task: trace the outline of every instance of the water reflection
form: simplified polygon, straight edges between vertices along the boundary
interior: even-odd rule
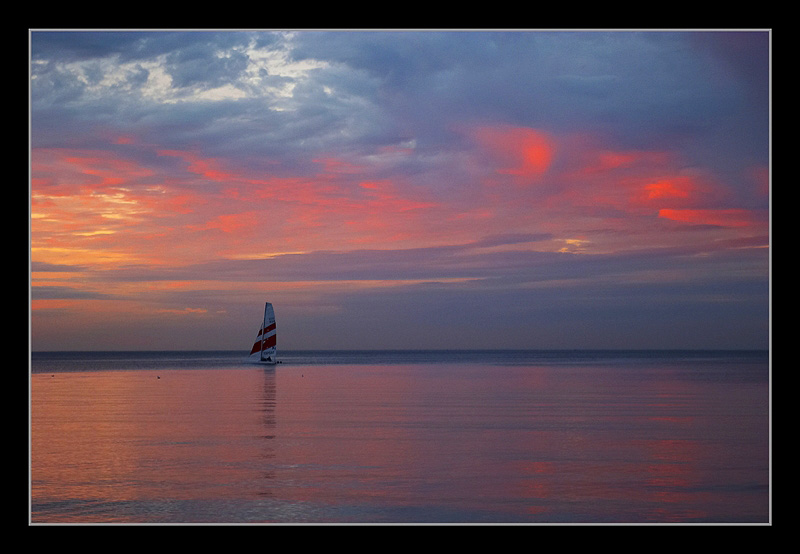
[[[765,521],[768,515],[768,387],[765,380],[734,378],[699,379],[684,367],[677,374],[668,368],[539,366],[423,365],[286,365],[279,368],[224,368],[38,373],[31,376],[31,488],[33,521],[130,522],[574,522]]]
[[[262,486],[257,488],[255,494],[260,497],[273,498],[275,494],[272,485],[276,477],[274,466],[274,461],[276,457],[274,441],[276,437],[276,382],[274,368],[263,368],[263,383],[261,400],[259,408],[261,415],[262,432],[261,436],[262,442],[262,449],[260,455],[262,466],[260,470]]]
[[[31,489],[33,521],[65,520],[94,521],[145,521],[157,518],[167,521],[218,521],[226,515],[196,508],[200,499],[235,499],[271,494],[268,484],[275,476],[269,463],[275,456],[275,371],[251,370],[133,371],[91,372],[80,374],[32,375],[31,416]]]

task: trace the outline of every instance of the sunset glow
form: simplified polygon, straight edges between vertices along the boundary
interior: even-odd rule
[[[31,337],[33,350],[118,349],[122,336],[128,349],[248,349],[265,300],[274,303],[284,348],[430,348],[763,348],[767,346],[770,226],[769,33],[351,32],[35,32],[31,33],[31,134],[30,173]],[[700,332],[721,322],[727,329],[711,338]],[[738,43],[735,57],[723,45]]]

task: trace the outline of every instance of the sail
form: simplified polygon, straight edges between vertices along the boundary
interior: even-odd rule
[[[257,335],[256,340],[251,349],[250,358],[253,361],[272,363],[277,363],[276,352],[276,325],[274,311],[272,304],[267,302],[265,306],[264,317]]]

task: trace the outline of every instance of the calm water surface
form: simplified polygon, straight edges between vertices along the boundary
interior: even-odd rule
[[[283,364],[267,368],[245,364],[240,353],[91,353],[32,354],[30,405],[30,489],[31,523],[766,523],[770,521],[769,362],[765,353],[493,353],[478,361],[473,353],[284,353]]]

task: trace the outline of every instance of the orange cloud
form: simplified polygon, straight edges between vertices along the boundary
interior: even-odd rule
[[[170,175],[162,174],[117,150],[112,152],[59,149],[36,149],[32,151],[31,212],[31,260],[62,264],[107,266],[131,263],[162,263],[187,250],[181,243],[179,218],[193,213],[204,201],[199,192],[181,189],[165,184],[170,182]]]
[[[208,310],[204,308],[193,308],[187,307],[180,309],[160,309],[154,311],[160,314],[183,315],[204,315],[208,313]]]

